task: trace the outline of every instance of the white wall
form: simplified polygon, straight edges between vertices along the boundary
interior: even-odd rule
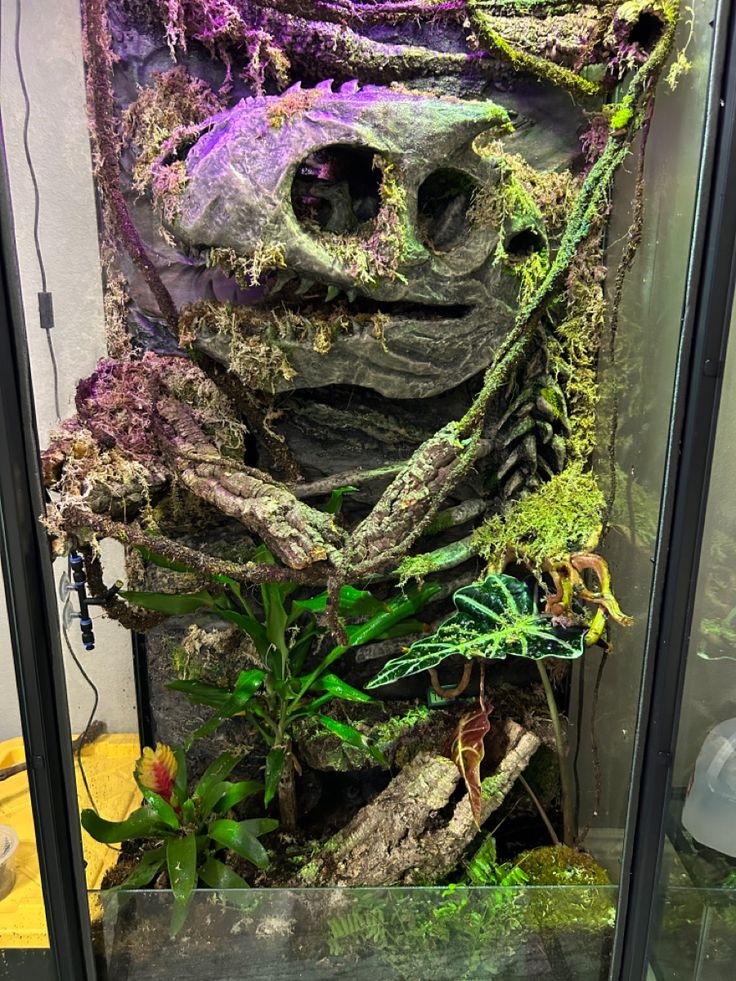
[[[59,370],[61,415],[71,415],[76,382],[91,372],[98,358],[104,354],[103,313],[97,223],[86,116],[78,0],[19,0],[22,9],[20,53],[31,104],[29,146],[40,188],[40,240],[48,278],[48,288],[53,294],[56,324],[52,334]],[[33,240],[33,189],[22,141],[24,107],[15,56],[16,0],[0,0],[2,23],[0,41],[0,95],[35,397],[39,435],[42,445],[56,422],[51,365],[45,333],[38,324],[37,294],[41,281]],[[100,688],[101,700],[98,717],[106,722],[110,731],[132,731],[137,727],[129,634],[116,624],[98,616],[95,625],[97,648],[92,653],[83,652],[76,627],[69,634],[88,671]],[[91,704],[91,694],[65,650],[68,689],[73,728],[85,725]],[[20,733],[14,685],[1,684],[0,689],[0,740]],[[6,627],[3,596],[0,613],[0,676],[12,678],[12,664]],[[112,581],[121,574],[121,549],[114,548],[106,557],[106,578]],[[56,578],[64,571],[63,562],[56,562]]]

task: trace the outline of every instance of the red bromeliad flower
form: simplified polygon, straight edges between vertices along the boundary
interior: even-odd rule
[[[167,803],[172,803],[172,798],[178,766],[171,747],[159,742],[154,750],[149,747],[144,747],[142,755],[136,763],[135,774],[140,786],[153,791],[162,797]]]

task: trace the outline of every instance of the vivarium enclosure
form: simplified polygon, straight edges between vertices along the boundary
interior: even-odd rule
[[[7,609],[2,626],[3,685],[0,742],[0,977],[52,979],[394,979],[575,981],[732,978],[736,952],[736,542],[733,351],[727,351],[736,213],[736,79],[730,4],[707,0],[31,0],[1,0],[3,326],[0,332],[0,510]]]

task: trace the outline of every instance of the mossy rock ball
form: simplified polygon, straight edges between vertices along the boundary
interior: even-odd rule
[[[599,888],[612,885],[607,873],[589,854],[564,845],[534,848],[521,854],[517,864],[528,875],[528,886],[549,888],[531,888],[527,911],[531,928],[537,930],[590,930],[597,931],[613,926],[615,919],[615,893],[613,889]]]

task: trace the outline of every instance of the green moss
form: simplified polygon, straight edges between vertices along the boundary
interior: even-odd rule
[[[311,861],[302,867],[299,872],[299,877],[303,885],[313,885],[315,882],[319,873],[320,868],[319,863],[315,861]]]
[[[545,560],[558,561],[571,553],[591,546],[599,533],[605,506],[605,500],[593,475],[583,471],[580,464],[573,464],[540,488],[521,500],[510,503],[504,512],[493,516],[476,531],[472,541],[479,553],[495,568],[503,568],[510,550],[518,559],[535,569],[541,569]]]
[[[525,912],[535,930],[569,929],[574,930],[600,930],[613,926],[615,919],[615,901],[611,890],[596,888],[610,886],[610,880],[606,871],[588,854],[564,845],[537,848],[523,853],[518,857],[517,865],[527,876],[529,886],[554,886],[576,887],[558,890],[552,888],[530,890],[530,900]]]

